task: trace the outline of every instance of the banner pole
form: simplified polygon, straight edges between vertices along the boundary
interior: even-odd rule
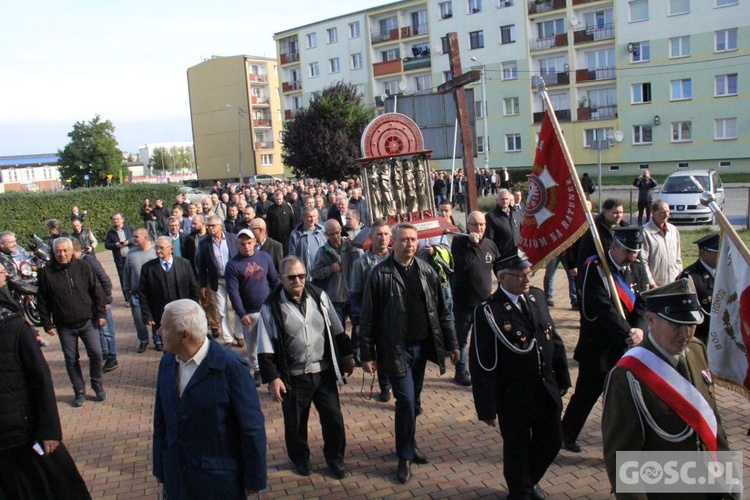
[[[586,217],[601,264],[602,264],[609,287],[611,300],[620,315],[624,318],[626,317],[617,293],[614,281],[609,264],[606,258],[605,254],[594,218],[585,202],[586,198],[571,155],[551,102],[547,93],[546,86],[543,80],[540,76],[535,76],[535,84],[545,105],[547,114],[551,122],[564,156],[580,202],[583,206]]]
[[[744,243],[724,214],[719,206],[715,202],[715,197],[711,192],[705,191],[701,194],[700,203],[705,206],[708,206],[714,214],[716,221],[720,227],[729,237],[744,259],[748,266],[750,266],[750,251]]]

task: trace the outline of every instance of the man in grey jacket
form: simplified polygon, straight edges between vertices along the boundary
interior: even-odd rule
[[[342,324],[345,324],[345,320],[350,314],[349,290],[348,285],[353,264],[362,254],[361,250],[351,245],[348,239],[342,238],[342,228],[336,220],[330,219],[325,224],[325,234],[328,241],[318,250],[310,273],[316,286],[320,286],[330,297],[337,314]]]
[[[136,352],[140,354],[146,351],[149,341],[148,328],[143,318],[140,305],[141,299],[138,291],[140,279],[141,269],[146,262],[157,258],[156,252],[148,238],[148,231],[144,228],[138,228],[133,231],[135,245],[128,253],[125,262],[123,277],[123,294],[130,302],[132,316],[139,341],[139,345]],[[153,335],[154,346],[157,351],[162,351],[162,341],[154,330]]]
[[[290,235],[288,245],[288,255],[295,255],[301,259],[309,273],[311,272],[314,260],[319,249],[322,248],[326,241],[326,237],[323,225],[319,223],[318,216],[318,211],[313,207],[305,207],[302,216],[302,223],[295,228]],[[310,273],[307,278],[311,278]]]

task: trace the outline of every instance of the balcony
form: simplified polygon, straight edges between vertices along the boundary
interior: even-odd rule
[[[568,46],[568,38],[566,33],[562,33],[554,36],[554,37],[531,39],[529,49],[531,51],[536,51],[549,49],[559,47],[564,47]]]
[[[253,126],[253,127],[262,128],[270,128],[272,125],[272,120],[269,118],[256,118],[252,120]]]
[[[577,110],[577,120],[580,121],[597,120],[618,118],[617,105],[611,105],[609,106],[587,107],[579,107]]]
[[[401,27],[401,39],[418,36],[424,35],[428,34],[428,24],[419,25],[408,27]]]
[[[571,109],[559,109],[554,111],[557,118],[560,122],[571,122]],[[547,111],[533,113],[533,123],[538,124],[542,123],[543,118]]]
[[[615,31],[614,24],[607,24],[601,27],[590,27],[580,30],[574,31],[574,43],[575,45],[597,41],[604,40],[614,39],[615,35]]]
[[[546,85],[547,86],[551,86],[568,85],[570,82],[569,73],[565,72],[557,73],[551,73],[541,72],[540,75]],[[532,90],[536,88],[535,83],[532,78],[531,86]]]
[[[296,81],[286,82],[282,82],[282,92],[290,92],[297,91],[301,90],[301,82],[302,81],[298,80]]]
[[[566,8],[566,0],[529,0],[528,4],[529,4],[528,14],[537,14],[559,10]]]
[[[595,2],[600,1],[602,0],[572,0],[572,5],[576,6],[577,5],[581,5]]]
[[[267,83],[268,81],[268,76],[266,75],[251,73],[248,74],[248,79],[250,82],[257,83]]]
[[[379,43],[399,39],[399,29],[397,28],[392,29],[380,32],[381,31],[373,31],[371,35],[371,39],[372,43]]]
[[[251,98],[251,103],[254,105],[269,105],[269,97],[267,96],[262,96],[252,95]]]
[[[376,77],[396,73],[400,73],[402,70],[402,62],[400,58],[392,60],[376,63],[373,64],[373,76]]]
[[[426,68],[431,68],[431,56],[427,55],[417,57],[410,57],[404,58],[403,63],[403,71],[407,71]]]
[[[616,77],[616,67],[598,67],[600,68],[588,69],[582,69],[576,70],[576,81],[577,83],[615,79]]]
[[[299,60],[299,53],[300,52],[296,51],[294,52],[282,53],[280,57],[280,61],[282,65],[300,61]]]
[[[273,149],[274,145],[272,141],[256,141],[255,144],[255,148],[256,150],[263,149]]]

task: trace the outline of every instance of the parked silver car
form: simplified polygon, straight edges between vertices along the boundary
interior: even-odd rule
[[[710,209],[700,204],[700,195],[705,191],[711,192],[715,197],[717,205],[723,208],[725,196],[723,185],[717,172],[713,170],[689,170],[675,172],[668,176],[660,189],[659,198],[669,204],[670,210],[670,222],[677,224],[714,224],[714,218]]]

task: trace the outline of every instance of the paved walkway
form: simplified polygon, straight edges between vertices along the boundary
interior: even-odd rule
[[[382,404],[370,398],[370,376],[357,369],[341,393],[348,443],[345,461],[352,475],[338,482],[329,473],[322,454],[322,440],[316,411],[310,415],[310,439],[314,474],[306,479],[293,473],[285,453],[280,405],[273,403],[265,387],[260,390],[268,438],[268,487],[262,498],[431,498],[503,498],[507,492],[502,473],[502,440],[498,431],[476,420],[470,389],[453,384],[451,370],[441,378],[433,365],[427,371],[423,400],[424,415],[419,418],[417,436],[419,447],[432,459],[429,465],[413,467],[413,480],[405,486],[394,481],[396,462],[393,431],[394,403]],[[95,498],[156,498],[160,490],[151,472],[152,415],[156,372],[161,354],[151,348],[141,355],[135,353],[137,341],[129,309],[125,307],[120,290],[116,284],[114,305],[120,368],[105,375],[106,402],[98,403],[90,396],[84,408],[71,408],[72,391],[57,338],[44,351],[51,368],[56,388],[65,441]],[[601,405],[597,406],[580,436],[584,452],[577,455],[563,450],[540,483],[551,498],[608,498],[610,488],[602,462],[600,422]],[[747,451],[750,440],[745,436],[749,423],[750,404],[735,393],[719,388],[718,396],[725,428],[734,449]],[[553,309],[553,316],[571,357],[577,336],[578,314],[568,308],[565,276],[560,269],[556,280],[557,308]],[[113,281],[117,280],[110,252],[99,255]],[[572,377],[577,377],[576,363],[571,361]],[[750,464],[750,454],[745,454],[745,471]],[[88,368],[82,351],[84,374]],[[378,387],[376,382],[373,397],[377,396]]]

